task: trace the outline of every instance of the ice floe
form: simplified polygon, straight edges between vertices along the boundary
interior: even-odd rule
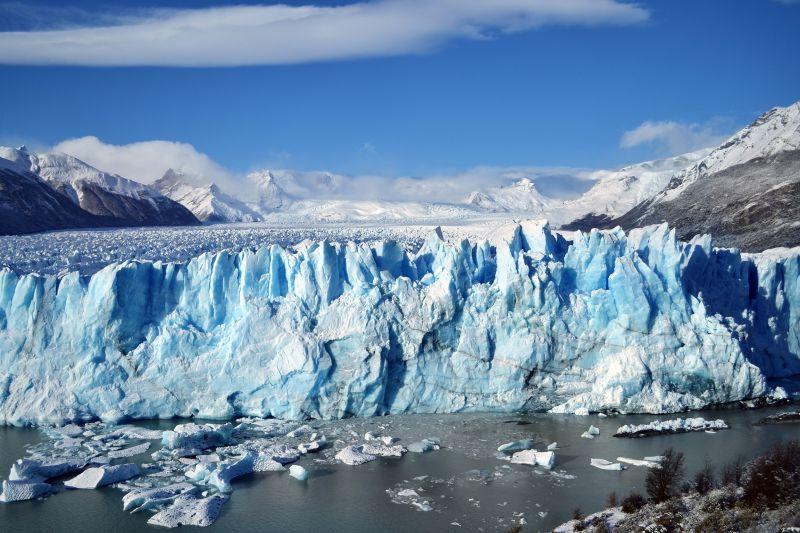
[[[89,468],[85,470],[79,475],[64,482],[64,487],[75,489],[94,489],[127,480],[140,475],[140,470],[139,466],[133,463],[127,463],[113,466],[106,465],[102,466]]]
[[[612,462],[604,459],[598,458],[590,458],[590,465],[596,468],[605,470],[620,471],[625,468],[621,463],[617,462]]]
[[[712,420],[707,420],[701,417],[693,418],[678,418],[664,421],[658,420],[653,421],[647,424],[635,425],[624,425],[618,428],[614,436],[617,437],[644,437],[656,435],[681,433],[714,430],[727,429],[728,425],[722,419]]]
[[[547,469],[552,469],[555,463],[555,453],[551,451],[522,450],[513,454],[511,458],[511,463],[520,464],[524,464],[536,466],[541,466]]]

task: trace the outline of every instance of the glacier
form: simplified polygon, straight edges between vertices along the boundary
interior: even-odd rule
[[[236,416],[327,419],[395,413],[538,410],[568,413],[615,409],[625,412],[674,412],[767,395],[772,381],[800,376],[800,249],[751,255],[714,247],[710,236],[682,243],[666,225],[630,230],[577,232],[570,242],[543,222],[527,221],[502,240],[448,244],[434,232],[415,253],[392,241],[366,243],[305,242],[292,248],[273,245],[233,252],[207,253],[182,263],[125,261],[107,266],[92,274],[38,275],[0,269],[0,423],[15,425],[92,420],[185,417],[225,419]]]

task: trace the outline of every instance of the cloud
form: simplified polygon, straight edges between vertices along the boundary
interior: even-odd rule
[[[722,121],[717,120],[706,124],[689,124],[672,121],[645,121],[634,129],[624,132],[620,140],[620,147],[625,148],[632,148],[642,145],[652,145],[671,155],[689,152],[717,145],[727,136],[716,129]]]
[[[171,168],[184,171],[197,177],[199,182],[207,183],[213,181],[226,188],[234,188],[238,186],[233,174],[188,143],[156,140],[120,145],[108,144],[93,136],[87,136],[63,141],[53,147],[54,151],[70,154],[103,171],[113,173],[144,183],[151,183],[162,176],[167,169]]]
[[[83,19],[68,28],[0,32],[0,64],[113,66],[180,66],[184,67],[288,64],[424,53],[457,39],[488,39],[498,34],[530,30],[549,25],[575,26],[630,25],[648,21],[649,12],[638,5],[612,0],[379,0],[326,7],[311,5],[261,5],[146,11],[120,13],[115,21],[109,22],[107,12],[100,21]]]

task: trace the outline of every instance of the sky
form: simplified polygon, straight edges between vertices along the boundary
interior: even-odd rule
[[[57,148],[142,181],[153,181],[167,164],[202,174],[236,176],[261,167],[330,171],[349,175],[452,176],[486,168],[609,168],[712,146],[765,111],[800,99],[800,2],[789,0],[639,0],[384,0],[376,2],[287,2],[282,5],[246,1],[156,0],[84,0],[0,2],[0,144],[27,144],[37,149]],[[570,189],[569,181],[552,180],[542,187]]]

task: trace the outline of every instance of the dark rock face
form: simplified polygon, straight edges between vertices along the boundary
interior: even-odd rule
[[[28,172],[20,173],[5,169],[0,169],[0,234],[14,234],[29,233],[53,229],[82,228],[112,225],[112,220],[86,212],[66,197],[54,190],[36,175]]]
[[[713,234],[716,246],[739,248],[750,253],[776,247],[791,247],[800,245],[800,151],[788,151],[768,158],[757,158],[714,174],[701,177],[689,185],[674,199],[667,201],[649,201],[638,205],[621,217],[610,220],[599,220],[593,227],[613,227],[618,225],[626,229],[665,222],[675,228],[680,239],[688,239],[695,235]],[[581,219],[570,224],[575,229],[587,229],[580,224],[594,221]]]
[[[88,182],[78,182],[76,186],[79,198],[80,207],[90,213],[119,220],[119,225],[128,226],[193,225],[199,225],[200,221],[187,209],[180,204],[166,197],[157,195],[147,198],[135,198],[111,192],[95,184]]]
[[[58,190],[31,172],[18,172],[8,169],[0,169],[0,234],[20,234],[51,230],[105,227],[171,225],[200,225],[199,221],[183,206],[165,197],[156,195],[150,198],[138,199],[114,193],[88,182],[81,182],[78,187],[80,205],[76,204],[69,195]]]

